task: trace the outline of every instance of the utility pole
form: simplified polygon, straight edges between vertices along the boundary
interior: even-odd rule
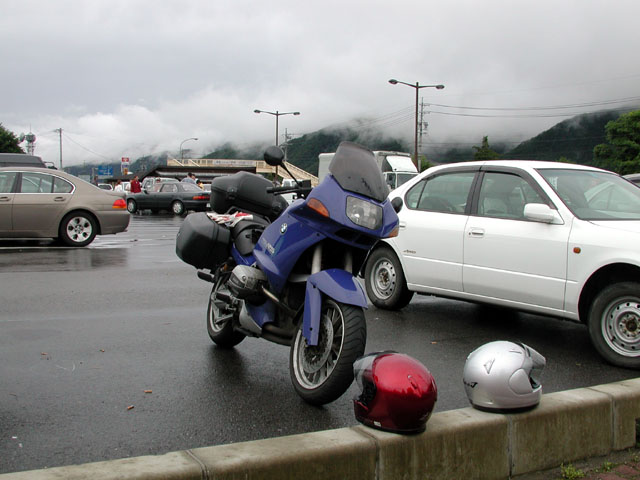
[[[59,128],[54,130],[55,132],[59,133],[59,141],[60,161],[60,170],[63,170],[62,165],[63,164],[62,157],[62,128]]]
[[[289,141],[293,138],[293,134],[288,133],[288,129],[285,129],[284,138],[284,143],[280,146],[282,146],[285,154],[285,161],[287,158],[287,150],[289,143]]]
[[[428,126],[428,122],[424,121],[425,110],[424,109],[425,106],[424,99],[421,99],[420,111],[419,130],[419,142],[418,151],[422,151],[422,138],[424,132],[425,136],[427,131]],[[422,161],[420,159],[418,167],[418,170],[421,171],[421,165]]]

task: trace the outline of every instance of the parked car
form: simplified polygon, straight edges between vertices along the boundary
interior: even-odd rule
[[[287,201],[288,205],[292,203],[298,198],[297,194],[293,193],[285,193],[280,195]],[[281,186],[286,187],[294,187],[297,185],[295,180],[286,178],[283,178]],[[302,180],[298,180],[299,183]]]
[[[150,209],[153,213],[162,210],[169,210],[178,216],[189,210],[202,211],[206,211],[210,198],[210,193],[193,184],[173,181],[175,182],[161,182],[154,186],[153,190],[144,190],[139,193],[127,195],[127,207],[130,213],[134,213],[139,210]]]
[[[640,186],[640,173],[636,173],[632,174],[628,174],[623,177],[627,179],[635,184]]]
[[[0,168],[12,166],[21,167],[38,167],[55,169],[52,162],[44,162],[41,157],[22,153],[0,153]]]
[[[178,182],[180,181],[174,178],[156,177],[147,177],[143,179],[141,186],[142,190],[153,190],[155,186],[160,183],[167,182]]]
[[[29,167],[9,167],[0,169],[0,238],[56,238],[68,246],[81,247],[90,244],[97,235],[115,234],[126,230],[130,220],[123,195],[103,190],[63,171]]]
[[[578,321],[587,324],[593,345],[606,360],[618,366],[640,368],[640,189],[613,173],[585,166],[538,161],[490,161],[451,164],[431,168],[392,192],[389,196],[402,198],[404,205],[399,213],[400,231],[398,236],[381,242],[371,253],[364,272],[366,289],[371,302],[379,308],[398,309],[406,305],[414,293],[429,294],[501,306]]]
[[[121,188],[117,188],[117,183],[115,187],[111,187],[116,191],[117,191],[121,193],[129,193],[131,188],[130,183],[129,181],[128,181],[121,182]]]

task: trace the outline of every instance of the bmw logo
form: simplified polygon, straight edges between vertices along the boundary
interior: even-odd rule
[[[280,228],[280,232],[281,234],[285,234],[287,230],[288,226],[286,223],[283,223]]]

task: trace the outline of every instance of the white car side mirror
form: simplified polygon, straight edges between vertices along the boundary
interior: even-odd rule
[[[525,218],[533,221],[552,224],[561,224],[563,223],[562,219],[557,211],[549,207],[548,205],[539,203],[530,203],[525,205],[523,214],[524,213]]]

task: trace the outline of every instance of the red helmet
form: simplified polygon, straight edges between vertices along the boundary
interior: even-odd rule
[[[418,433],[423,431],[437,401],[437,388],[434,378],[423,364],[407,355],[389,351],[367,354],[354,362],[354,375],[361,392],[354,400],[354,408],[356,419],[367,426],[398,433]]]

